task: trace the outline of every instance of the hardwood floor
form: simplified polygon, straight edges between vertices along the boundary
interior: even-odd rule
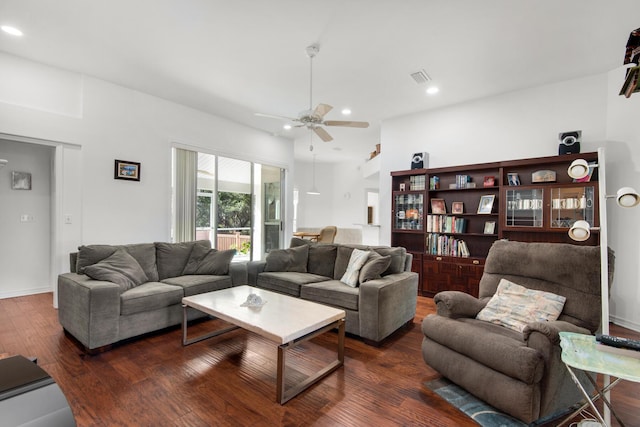
[[[422,361],[420,321],[435,309],[431,299],[420,297],[414,325],[395,334],[377,349],[349,336],[346,341],[345,366],[283,406],[275,403],[276,363],[276,345],[258,336],[239,330],[186,347],[181,346],[181,330],[177,328],[131,341],[96,356],[87,356],[64,334],[58,322],[50,293],[0,300],[0,353],[37,356],[39,365],[53,377],[65,393],[79,426],[289,426],[309,425],[324,426],[477,426],[473,422],[426,388],[424,383],[440,376]],[[336,333],[328,333],[292,351],[290,375],[296,380],[316,367],[335,356]],[[625,382],[612,391],[614,406],[628,426],[640,426],[640,384]],[[218,320],[196,323],[190,330],[190,335],[214,328]],[[640,334],[612,325],[612,334],[637,338]]]

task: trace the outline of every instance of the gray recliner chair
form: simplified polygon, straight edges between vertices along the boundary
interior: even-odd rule
[[[495,408],[527,423],[555,414],[580,401],[582,397],[561,360],[560,331],[594,334],[599,328],[601,313],[600,248],[558,243],[527,243],[501,240],[494,243],[489,251],[479,289],[479,298],[457,291],[440,292],[434,298],[437,308],[437,314],[426,316],[422,323],[423,339],[422,352],[425,362],[445,377]],[[520,332],[492,323],[476,319],[476,315],[482,310],[494,294],[502,278],[530,289],[540,290],[567,297],[558,320],[530,323]],[[614,256],[609,250],[609,283],[612,284]]]

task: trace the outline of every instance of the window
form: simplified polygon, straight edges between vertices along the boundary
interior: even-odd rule
[[[272,249],[281,247],[282,239],[282,188],[284,173],[283,169],[242,160],[174,148],[173,153],[173,223],[172,232],[173,240],[177,242],[198,239],[210,240],[213,247],[220,250],[236,249],[235,261],[257,259],[262,259],[265,253]]]

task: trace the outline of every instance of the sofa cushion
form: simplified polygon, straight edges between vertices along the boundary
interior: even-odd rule
[[[300,296],[300,287],[304,284],[329,280],[330,278],[309,273],[289,272],[263,272],[258,275],[257,282],[257,286],[266,289],[298,297]]]
[[[345,309],[358,311],[359,289],[345,284],[337,280],[330,280],[319,282],[306,284],[302,285],[300,292],[300,297],[304,299]]]
[[[502,278],[496,292],[486,305],[477,315],[477,319],[493,323],[521,332],[530,323],[556,320],[562,311],[566,298],[552,293],[526,288]]]
[[[487,367],[528,384],[533,384],[539,382],[544,372],[544,358],[551,355],[545,355],[533,348],[528,347],[524,339],[523,334],[507,328],[475,319],[464,318],[452,319],[436,315],[428,315],[422,322],[422,332],[430,339]]]
[[[358,285],[358,281],[361,268],[366,262],[369,256],[370,251],[365,251],[357,249],[353,249],[350,259],[345,272],[340,280],[343,283],[348,285],[352,287],[356,287]]]
[[[370,253],[366,263],[363,266],[360,271],[358,282],[360,283],[364,283],[370,280],[381,279],[381,274],[387,270],[391,262],[391,256],[382,256],[374,251],[370,251]]]
[[[158,281],[158,276],[156,262],[156,252],[154,243],[144,243],[140,244],[118,245],[83,245],[78,248],[78,254],[76,258],[76,272],[82,275],[86,266],[92,265],[112,255],[117,249],[121,248],[127,251],[140,265],[147,276],[149,281]]]
[[[382,274],[383,277],[389,274],[394,274],[401,273],[405,271],[406,249],[403,247],[371,247],[370,249],[374,250],[379,254],[383,256],[389,255],[391,257],[391,261],[389,266]]]
[[[307,266],[307,272],[328,277],[333,277],[334,273],[334,267],[337,255],[337,246],[333,244],[316,243],[306,239],[295,238],[291,238],[290,247],[296,247],[304,245],[309,245],[309,250]]]
[[[84,267],[84,273],[88,276],[96,280],[108,281],[118,284],[123,291],[130,289],[148,281],[148,278],[137,261],[127,252],[121,248],[115,251],[112,255],[94,264]]]
[[[265,272],[295,272],[306,273],[309,249],[308,245],[302,245],[302,246],[286,249],[281,249],[271,250],[266,257],[266,261]]]
[[[200,246],[207,249],[211,249],[211,242],[206,240],[176,243],[155,242],[158,275],[160,280],[181,275],[188,261],[194,246]]]
[[[182,287],[158,282],[148,282],[122,293],[120,297],[121,301],[121,315],[127,315],[159,309],[181,303],[184,292]]]
[[[199,274],[212,275],[228,275],[230,263],[234,256],[236,251],[233,249],[223,251],[219,251],[215,249],[207,249],[200,245],[195,245],[192,250],[189,258],[181,275]]]
[[[209,292],[215,291],[232,287],[232,280],[230,276],[212,275],[185,275],[177,277],[164,279],[162,283],[183,287],[184,291],[184,296],[189,296]]]

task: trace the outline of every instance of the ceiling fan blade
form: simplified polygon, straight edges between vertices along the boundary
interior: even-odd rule
[[[298,119],[289,117],[276,115],[260,113],[254,113],[255,116],[270,118],[283,120],[288,121],[298,121],[296,120]]]
[[[318,104],[313,113],[313,115],[321,118],[325,116],[327,113],[333,109],[333,107],[327,104]]]
[[[327,126],[341,126],[350,127],[363,128],[367,128],[369,127],[369,123],[367,122],[353,121],[326,121],[322,123]]]
[[[312,129],[324,142],[328,142],[333,140],[333,139],[329,133],[323,128],[319,127],[313,127]]]

